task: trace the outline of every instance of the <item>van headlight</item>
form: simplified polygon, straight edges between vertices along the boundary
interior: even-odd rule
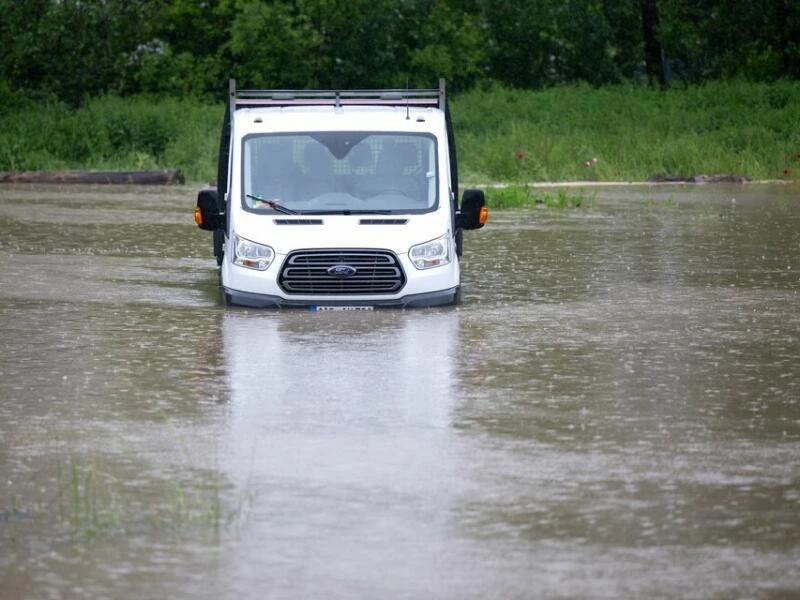
[[[422,270],[445,265],[451,263],[451,247],[450,234],[449,231],[444,235],[435,239],[418,245],[412,246],[409,250],[409,258],[416,268]]]
[[[259,244],[240,237],[234,234],[233,239],[233,263],[243,267],[262,271],[266,270],[274,259],[275,254],[272,248],[268,246]]]

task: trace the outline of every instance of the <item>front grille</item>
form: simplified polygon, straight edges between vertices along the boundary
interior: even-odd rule
[[[287,294],[322,295],[356,295],[395,294],[405,285],[405,276],[397,257],[392,252],[377,250],[304,250],[291,253],[283,264],[279,279],[279,285]],[[330,269],[337,266],[341,267],[339,271],[354,271],[350,276],[338,277],[330,273]],[[347,269],[343,267],[348,266],[353,269]]]

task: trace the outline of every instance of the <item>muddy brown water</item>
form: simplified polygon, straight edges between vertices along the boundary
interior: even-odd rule
[[[192,223],[194,188],[43,187],[15,185],[0,191],[0,598],[620,598],[797,597],[800,593],[800,187],[752,185],[602,189],[593,205],[576,210],[495,211],[486,229],[465,235],[463,303],[455,309],[361,313],[276,312],[230,309],[220,304],[209,238]]]

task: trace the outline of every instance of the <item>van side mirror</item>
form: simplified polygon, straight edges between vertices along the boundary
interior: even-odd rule
[[[197,200],[197,206],[195,209],[195,221],[201,229],[212,231],[223,228],[225,224],[225,213],[219,211],[217,191],[212,189],[206,189],[199,192]]]
[[[488,218],[488,211],[483,190],[477,189],[466,189],[463,194],[460,210],[456,213],[456,227],[463,229],[478,229],[484,226]]]

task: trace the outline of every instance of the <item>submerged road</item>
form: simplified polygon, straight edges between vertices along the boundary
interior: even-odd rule
[[[0,591],[1,598],[228,598],[425,599],[797,597],[800,592],[800,190],[795,186],[736,185],[602,189],[590,208],[494,212],[486,229],[465,234],[463,303],[456,309],[344,313],[274,312],[222,307],[209,236],[192,223],[195,190],[187,188],[13,186],[0,188]]]

